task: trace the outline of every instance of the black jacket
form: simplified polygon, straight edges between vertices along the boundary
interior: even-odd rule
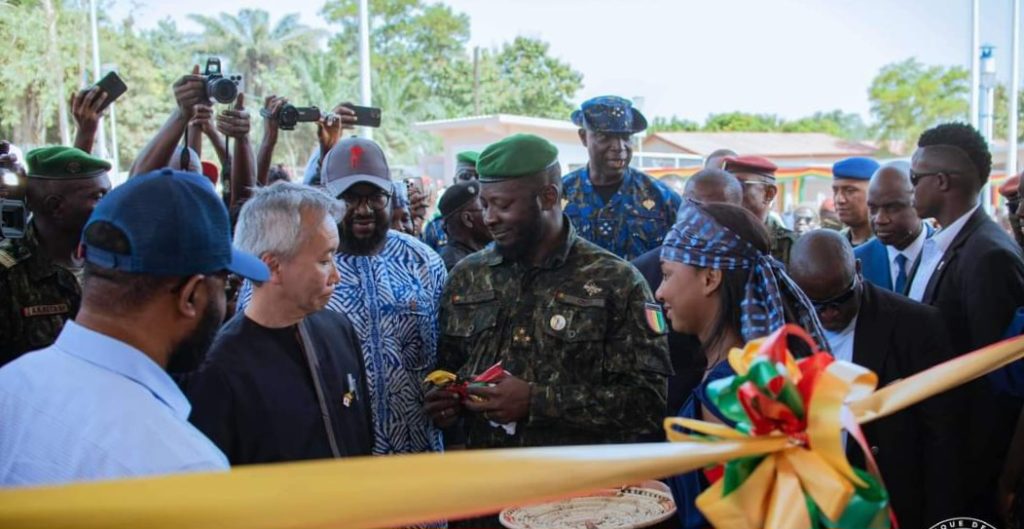
[[[925,528],[945,519],[963,514],[958,510],[962,492],[959,467],[955,465],[960,456],[961,438],[958,432],[966,418],[966,403],[963,392],[954,390],[934,397],[899,413],[864,425],[863,430],[890,494],[893,509],[902,528]],[[880,388],[952,358],[953,354],[938,310],[865,282],[864,293],[855,328],[853,362],[877,373]],[[847,442],[847,456],[856,467],[865,468],[863,452],[851,436]]]
[[[954,354],[961,355],[1001,340],[1018,307],[1024,306],[1024,260],[1020,249],[1013,239],[991,220],[982,208],[978,208],[955,238],[945,253],[927,285],[922,301],[939,309],[950,337]],[[981,379],[967,386],[971,396],[969,423],[962,429],[968,441],[966,452],[968,502],[966,514],[987,520],[996,519],[993,505],[997,479],[1003,468],[1008,445],[1020,410],[1020,400],[996,394],[987,380]]]
[[[187,394],[192,404],[191,422],[214,442],[227,456],[232,465],[264,463],[335,457],[334,443],[338,457],[370,455],[372,447],[372,423],[361,348],[353,327],[344,314],[322,310],[309,316],[301,323],[315,352],[315,362],[307,355],[296,326],[283,329],[267,329],[238,313],[221,329],[200,372],[189,381]]]

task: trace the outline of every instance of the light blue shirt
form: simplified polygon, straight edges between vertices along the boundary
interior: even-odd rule
[[[187,421],[191,408],[187,399],[164,369],[140,351],[124,343],[68,321],[53,346],[26,354],[0,369],[0,486],[12,486],[58,484],[69,482],[198,471],[226,470],[229,462],[218,448]]]
[[[832,353],[835,359],[853,363],[854,342],[855,336],[856,326],[858,318],[855,316],[848,325],[847,327],[840,331],[834,332],[827,329],[823,329],[824,336],[830,347]]]
[[[929,238],[924,243],[921,255],[921,261],[910,288],[908,295],[913,300],[921,302],[927,289],[927,286],[935,272],[941,268],[943,256],[959,233],[980,206],[977,205],[948,226],[937,231]]]

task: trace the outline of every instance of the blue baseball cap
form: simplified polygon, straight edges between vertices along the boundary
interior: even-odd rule
[[[835,162],[832,168],[833,178],[838,179],[865,180],[869,180],[881,165],[876,161],[870,158],[862,157],[851,157]]]
[[[126,255],[90,246],[82,239],[85,260],[100,267],[138,274],[185,277],[200,274],[209,274],[226,270],[257,282],[269,281],[269,269],[259,258],[232,248],[229,216],[227,209],[206,178],[198,174],[162,169],[135,177],[115,188],[98,203],[86,224],[84,234],[93,223],[106,222],[120,230],[130,243],[130,253]]]
[[[571,120],[576,126],[588,130],[607,133],[634,134],[646,129],[648,124],[646,119],[641,112],[633,107],[631,101],[617,96],[599,96],[583,102],[580,109],[571,113]]]

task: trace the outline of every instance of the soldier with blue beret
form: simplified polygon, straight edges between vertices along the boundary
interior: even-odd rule
[[[570,117],[579,129],[579,136],[589,155],[589,164],[563,177],[565,212],[581,236],[623,258],[629,260],[659,246],[674,222],[681,200],[679,194],[652,177],[630,166],[633,146],[632,135],[647,129],[647,119],[626,99],[615,96],[602,96],[585,101]]]
[[[26,352],[52,345],[66,321],[74,317],[80,305],[81,291],[77,276],[81,270],[81,261],[76,254],[83,227],[96,204],[112,188],[108,175],[112,165],[77,148],[51,145],[30,151],[26,156],[27,173],[26,204],[31,214],[24,238],[0,240],[0,367]]]
[[[556,146],[539,137],[520,133],[493,144],[482,151],[477,165],[484,208],[483,219],[495,243],[463,259],[452,270],[441,298],[438,366],[468,380],[500,361],[506,374],[492,387],[469,387],[469,393],[486,400],[459,400],[446,391],[433,390],[426,395],[426,410],[439,427],[461,426],[469,449],[633,442],[658,435],[666,403],[667,377],[672,371],[667,349],[665,320],[644,279],[633,266],[580,236],[562,209],[562,179]]]
[[[850,157],[837,162],[832,166],[833,180],[832,190],[836,211],[840,219],[846,227],[841,232],[854,247],[864,244],[872,238],[873,234],[869,219],[869,212],[867,202],[867,191],[870,179],[879,168],[881,164],[871,158],[863,157]]]

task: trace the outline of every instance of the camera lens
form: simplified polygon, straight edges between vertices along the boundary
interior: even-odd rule
[[[278,125],[281,129],[288,130],[293,130],[298,121],[298,112],[295,106],[290,104],[287,104],[280,109],[278,117]]]
[[[236,98],[238,91],[237,86],[231,80],[223,78],[219,78],[209,80],[207,86],[207,91],[210,98],[215,101],[223,104],[230,103]]]

